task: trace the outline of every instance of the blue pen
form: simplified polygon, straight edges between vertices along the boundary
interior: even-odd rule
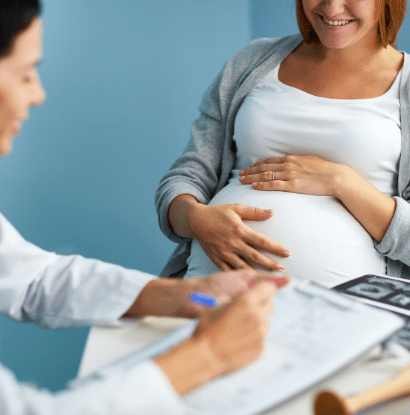
[[[219,304],[216,298],[210,295],[198,292],[191,292],[189,296],[189,300],[194,303],[202,305],[206,307],[215,307]]]

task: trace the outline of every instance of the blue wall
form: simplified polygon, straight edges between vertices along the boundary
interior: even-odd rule
[[[174,246],[160,232],[154,207],[154,192],[161,177],[182,151],[188,139],[191,121],[198,115],[198,106],[202,95],[229,56],[247,44],[250,38],[249,0],[149,0],[121,0],[117,2],[102,0],[44,0],[45,56],[40,72],[48,95],[46,105],[32,111],[30,120],[16,140],[12,155],[0,161],[0,209],[25,238],[46,249],[62,253],[73,252],[157,274],[162,269]],[[15,372],[19,379],[33,381],[54,390],[61,388],[67,380],[75,376],[87,334],[87,329],[54,332],[40,329],[32,325],[23,325],[1,318],[1,360]]]
[[[298,27],[296,22],[295,1],[283,0],[250,0],[251,35],[253,39],[264,37],[268,37],[277,38],[289,35],[298,32]]]

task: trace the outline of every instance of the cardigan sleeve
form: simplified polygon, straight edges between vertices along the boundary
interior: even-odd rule
[[[396,201],[396,209],[389,227],[383,239],[379,244],[375,243],[375,247],[377,251],[391,259],[400,261],[407,265],[410,265],[410,204],[401,197],[393,197]]]
[[[160,227],[163,233],[171,240],[178,243],[184,242],[188,240],[174,233],[168,221],[168,210],[173,199],[182,194],[189,194],[193,196],[201,203],[206,204],[212,197],[218,184],[221,169],[223,145],[225,133],[220,104],[220,95],[221,81],[223,74],[223,70],[216,78],[203,97],[200,107],[200,116],[192,125],[190,139],[182,155],[173,164],[170,169],[161,180],[155,196],[155,201]]]
[[[186,413],[184,407],[183,402],[161,370],[151,360],[131,367],[125,368],[120,367],[117,371],[104,378],[92,381],[80,387],[75,387],[56,393],[38,389],[31,385],[19,383],[11,372],[0,364],[0,414],[5,415],[82,415],[86,414],[101,415],[133,415],[137,414],[152,415],[182,415]]]

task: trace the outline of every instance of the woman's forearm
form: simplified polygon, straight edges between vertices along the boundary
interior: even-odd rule
[[[384,237],[388,229],[395,212],[396,204],[395,200],[381,192],[374,186],[351,169],[343,165],[341,175],[336,187],[335,195],[345,206],[375,240],[380,243]]]
[[[182,237],[193,238],[194,236],[190,225],[189,214],[192,208],[196,207],[200,204],[194,196],[188,194],[184,194],[176,197],[171,203],[168,212],[168,219],[170,224],[172,228],[176,234]]]

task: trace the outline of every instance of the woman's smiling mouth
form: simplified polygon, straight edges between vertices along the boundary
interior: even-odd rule
[[[326,24],[332,26],[344,26],[354,21],[355,20],[332,20],[328,19],[323,16],[319,15],[324,22]]]

